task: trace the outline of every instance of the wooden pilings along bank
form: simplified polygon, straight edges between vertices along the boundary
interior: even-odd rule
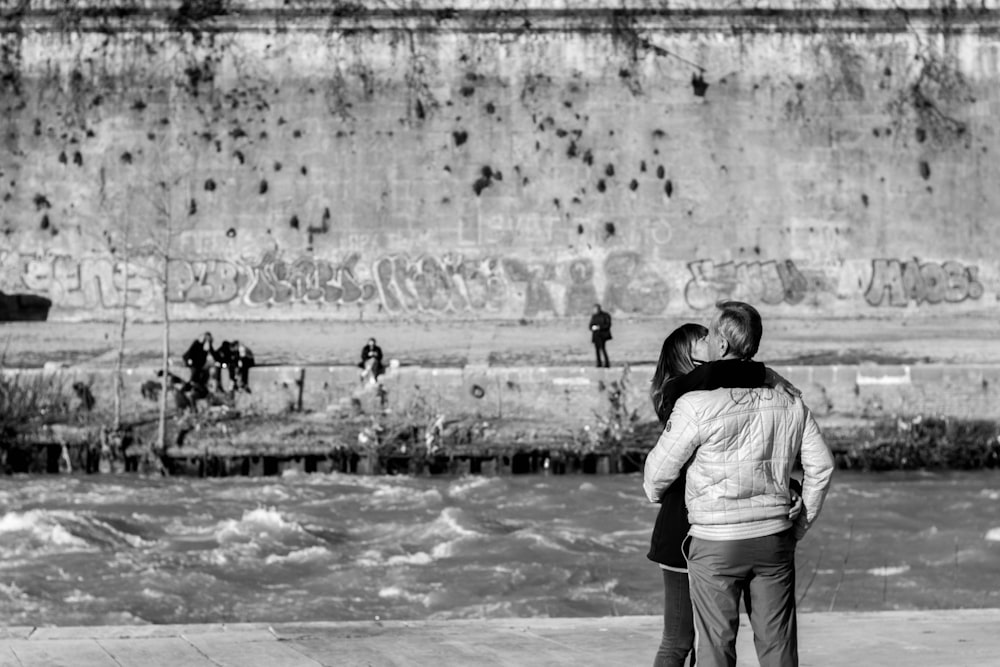
[[[502,476],[524,474],[612,474],[641,471],[646,452],[623,452],[614,454],[572,453],[542,449],[533,449],[491,454],[439,454],[423,456],[370,456],[347,450],[324,455],[278,456],[255,455],[241,456],[206,455],[190,457],[173,456],[165,462],[171,474],[204,477],[247,476],[270,476],[288,473],[340,473],[370,475],[471,475]]]
[[[102,458],[101,448],[86,444],[36,444],[29,447],[12,447],[7,450],[4,466],[9,473],[53,474],[80,473],[145,473],[158,472],[179,476],[208,477],[261,477],[288,474],[335,473],[369,475],[474,475],[497,476],[528,474],[592,474],[601,475],[641,471],[646,451],[624,450],[612,453],[578,452],[552,448],[515,449],[494,447],[477,451],[408,455],[396,453],[389,455],[363,454],[346,447],[325,452],[266,454],[249,452],[220,454],[207,451],[188,451],[173,446],[152,465],[148,455],[126,453],[122,458]]]

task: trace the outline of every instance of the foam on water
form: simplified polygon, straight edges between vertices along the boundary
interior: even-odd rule
[[[442,497],[438,489],[417,489],[401,486],[377,487],[369,498],[368,505],[374,508],[386,508],[405,507],[409,508],[418,507],[426,507],[442,503]]]
[[[325,560],[331,555],[330,551],[324,547],[318,546],[314,546],[296,550],[284,555],[278,554],[270,554],[264,560],[265,564],[269,565],[293,563],[297,564],[302,563],[311,563]]]
[[[285,501],[292,497],[290,490],[284,485],[271,483],[259,484],[247,483],[241,480],[234,486],[224,486],[218,485],[213,489],[213,496],[221,500],[242,500],[260,503],[275,503]]]
[[[431,552],[432,559],[443,559],[455,557],[457,555],[456,542],[444,542],[434,546]]]
[[[67,513],[44,510],[30,510],[25,512],[9,512],[0,517],[0,533],[7,536],[2,542],[0,554],[6,557],[32,553],[59,552],[92,549],[85,539],[75,536],[61,525],[58,518],[60,514],[65,517]]]
[[[523,531],[518,534],[519,538],[554,552],[560,552],[571,553],[574,551],[551,536],[552,535],[534,531]]]
[[[910,566],[906,564],[895,566],[885,566],[868,569],[866,572],[874,576],[892,576],[902,574],[910,571]]]
[[[229,520],[221,522],[216,531],[216,537],[221,543],[230,539],[288,533],[297,533],[302,532],[302,528],[299,524],[285,520],[279,511],[272,507],[260,507],[244,512],[241,520]]]
[[[985,541],[995,541],[1000,542],[1000,527],[995,527],[987,531],[985,535]]]
[[[441,511],[436,520],[431,525],[431,531],[430,536],[436,535],[441,536],[474,537],[482,534],[474,529],[466,527],[465,515],[464,511],[459,508],[453,507],[448,507]]]
[[[389,599],[403,600],[408,602],[417,603],[424,606],[428,606],[430,602],[430,596],[427,594],[414,593],[406,590],[398,586],[388,586],[379,590],[378,598]]]
[[[97,598],[89,593],[86,593],[78,589],[74,589],[70,594],[63,599],[64,602],[70,604],[77,604],[94,602]]]
[[[394,542],[406,542],[422,544],[431,544],[458,538],[472,538],[484,535],[481,531],[477,530],[475,521],[469,517],[464,509],[456,507],[444,507],[435,514],[424,513],[415,518],[408,514],[405,520],[381,520],[375,526],[359,520],[357,531],[379,540],[390,540]]]
[[[444,552],[450,551],[450,549],[443,549],[442,551],[443,555],[432,555],[422,551],[410,554],[396,555],[390,557],[385,561],[390,565],[429,565],[437,558],[445,557],[448,555]],[[438,552],[439,547],[443,547],[446,545],[437,545],[434,552]]]
[[[355,475],[336,472],[320,475],[310,475],[305,477],[306,480],[316,480],[312,483],[325,486],[331,485],[341,492],[355,492],[375,489],[390,485],[411,483],[412,478],[404,477],[388,477],[373,475]],[[297,485],[300,480],[296,480]]]
[[[353,565],[364,568],[371,568],[381,566],[384,562],[381,551],[376,549],[367,549],[356,555]]]
[[[141,595],[147,598],[158,600],[169,597],[171,596],[163,591],[152,589],[147,587],[141,590]]]
[[[881,488],[877,489],[865,489],[853,487],[846,487],[843,492],[847,494],[866,499],[877,499],[885,496],[884,492]]]
[[[312,561],[330,554],[327,537],[322,530],[308,529],[300,521],[289,518],[275,507],[259,507],[244,511],[240,520],[228,519],[216,524],[213,534],[218,546],[217,552],[226,555],[225,561],[234,556],[251,562],[257,558],[263,558],[265,563]]]
[[[451,482],[448,488],[448,496],[454,498],[466,498],[474,494],[481,494],[487,491],[494,490],[498,490],[503,484],[500,478],[495,477],[473,476],[467,476]]]
[[[0,597],[6,598],[10,600],[14,600],[27,597],[24,591],[15,583],[6,584],[0,581]]]
[[[485,535],[469,525],[473,523],[462,509],[454,507],[445,507],[429,521],[418,523],[383,523],[378,528],[379,539],[372,546],[356,556],[355,563],[360,566],[369,567],[392,565],[406,565],[419,566],[428,565],[437,560],[453,557],[460,553],[464,544],[475,544]],[[400,554],[401,544],[409,545]]]
[[[66,510],[50,510],[34,509],[23,512],[9,512],[0,517],[0,535],[6,534],[7,538],[0,542],[0,555],[7,557],[20,555],[54,553],[72,551],[91,551],[105,548],[140,547],[148,543],[142,537],[129,531],[135,529],[127,520],[98,516]]]

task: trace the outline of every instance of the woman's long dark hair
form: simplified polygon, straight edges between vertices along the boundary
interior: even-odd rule
[[[654,409],[661,423],[666,421],[673,406],[664,404],[664,391],[668,382],[693,370],[695,366],[691,358],[691,350],[694,342],[707,335],[708,329],[700,324],[692,323],[686,323],[677,328],[664,340],[655,372],[651,384],[650,394]]]

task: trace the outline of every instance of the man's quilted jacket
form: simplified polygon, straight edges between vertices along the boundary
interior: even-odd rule
[[[787,517],[791,503],[789,485],[795,459],[801,456],[803,510],[795,524],[795,537],[800,540],[821,510],[834,468],[833,457],[808,409],[800,398],[792,399],[782,392],[767,388],[749,389],[726,389],[690,392],[678,400],[656,445],[645,461],[644,488],[650,502],[658,502],[663,493],[691,460],[686,479],[686,503],[693,536],[710,540],[748,539],[781,533],[793,525]]]

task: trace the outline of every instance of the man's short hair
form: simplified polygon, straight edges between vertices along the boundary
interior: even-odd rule
[[[718,312],[712,324],[713,328],[726,340],[729,346],[729,352],[741,359],[750,360],[757,353],[762,335],[762,322],[760,314],[754,307],[747,303],[738,301],[718,301],[716,305]]]

